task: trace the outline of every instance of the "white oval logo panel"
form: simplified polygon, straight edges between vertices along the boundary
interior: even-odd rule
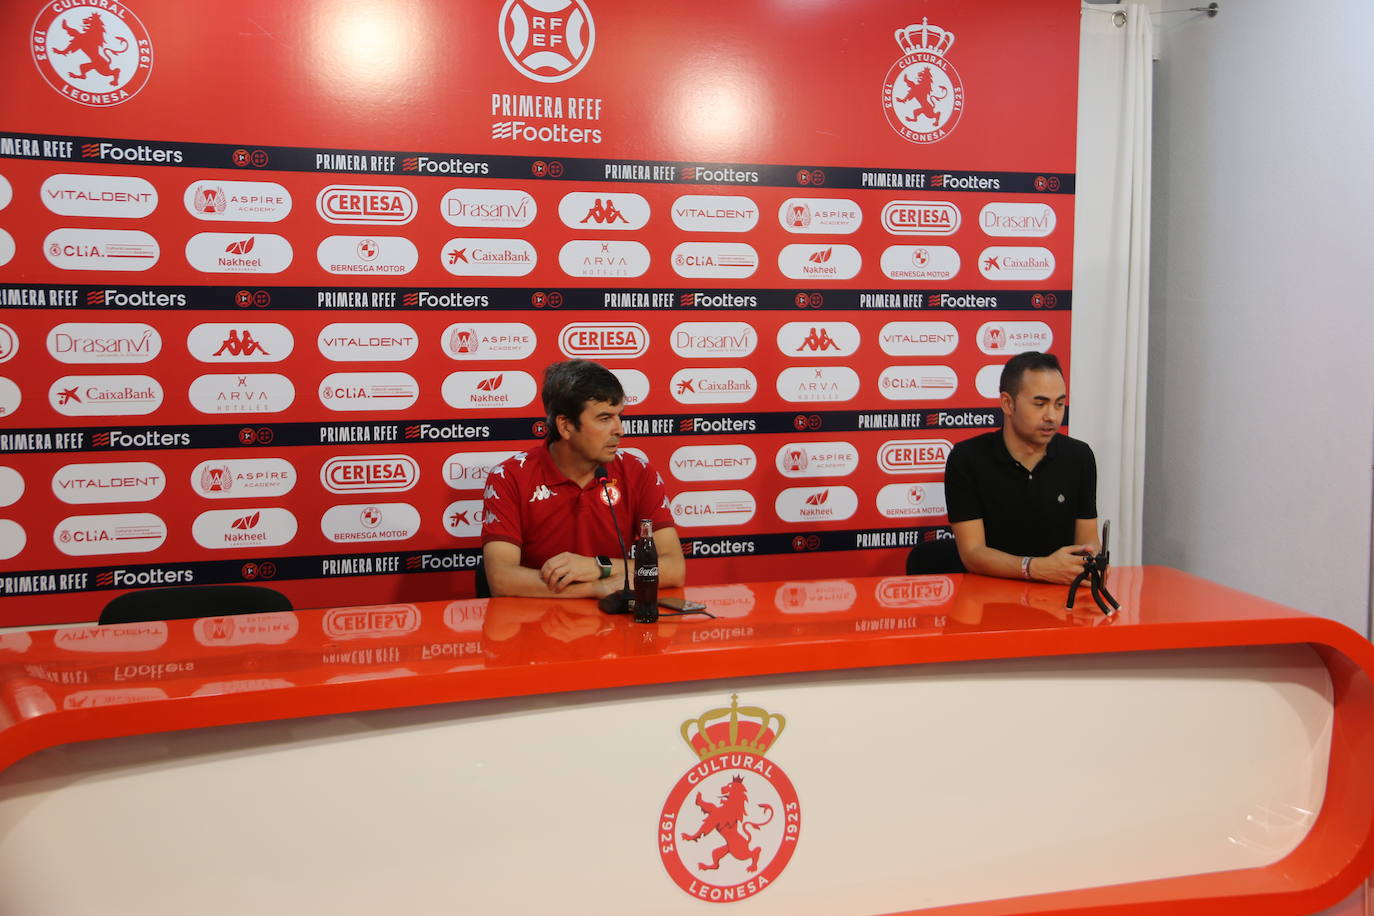
[[[689,368],[680,370],[674,374],[670,382],[670,391],[675,400],[684,404],[706,404],[743,403],[752,399],[757,391],[757,380],[752,372],[742,367],[722,367],[718,368]]]
[[[0,363],[7,362],[15,356],[19,347],[19,338],[13,328],[6,324],[0,323]]]
[[[736,480],[750,477],[757,465],[756,455],[748,446],[725,444],[706,446],[683,446],[674,451],[669,462],[672,473],[677,479],[685,481],[720,480]]]
[[[559,264],[565,274],[576,277],[638,277],[647,271],[651,260],[649,251],[643,244],[633,241],[582,240],[578,239],[564,244],[559,253]]]
[[[408,455],[396,454],[381,455],[361,455],[334,457],[325,462],[321,469],[320,476],[322,485],[332,493],[355,493],[399,492],[408,490],[415,486],[419,478],[419,464]]]
[[[1044,247],[1017,247],[993,246],[983,249],[979,256],[978,263],[980,271],[984,278],[995,281],[1033,281],[1047,279],[1055,270],[1054,254]]]
[[[200,546],[212,549],[239,549],[278,546],[288,543],[296,536],[297,520],[289,510],[276,507],[211,510],[202,513],[193,521],[192,532],[193,538]]]
[[[242,273],[265,274],[279,273],[289,267],[293,258],[293,250],[287,239],[280,235],[265,233],[236,233],[204,232],[193,236],[186,242],[185,255],[192,267],[201,272],[212,273]]]
[[[778,215],[780,225],[790,233],[803,234],[850,234],[857,230],[862,222],[862,211],[858,204],[847,199],[809,198],[789,198],[780,205]]]
[[[919,246],[898,245],[885,248],[881,257],[880,265],[884,275],[890,279],[906,281],[937,282],[952,280],[959,272],[962,263],[959,254],[954,248],[946,246]]]
[[[858,510],[858,498],[856,492],[849,487],[836,485],[817,487],[795,487],[782,490],[775,499],[775,512],[779,519],[788,522],[818,522],[848,519]]]
[[[449,374],[443,382],[442,395],[448,405],[457,409],[474,408],[494,409],[524,407],[536,398],[537,386],[532,376],[522,371],[504,370],[495,372],[460,371]]]
[[[650,390],[650,383],[646,374],[639,370],[622,368],[609,369],[621,383],[624,394],[624,402],[627,407],[637,406],[647,398]]]
[[[497,323],[452,324],[445,329],[441,341],[445,354],[454,360],[506,360],[525,359],[533,354],[537,341],[537,336],[531,327],[522,323]]]
[[[888,400],[942,400],[951,397],[958,388],[957,374],[951,367],[939,365],[922,366],[893,366],[885,368],[880,375],[878,385],[880,393]]]
[[[860,377],[855,370],[847,366],[806,366],[785,368],[777,377],[776,389],[780,397],[789,402],[844,401],[850,400],[856,396],[860,387]]]
[[[105,515],[73,516],[62,520],[54,529],[53,540],[58,550],[67,555],[72,556],[136,553],[143,553],[155,550],[166,541],[167,527],[160,517],[149,512]]]
[[[0,521],[0,560],[9,560],[21,553],[27,544],[27,536],[22,526],[12,520],[4,519]]]
[[[406,188],[395,186],[329,185],[320,191],[316,199],[316,207],[320,216],[328,222],[337,224],[350,223],[400,225],[410,222],[417,212],[416,196]]]
[[[1047,205],[1035,203],[993,202],[984,206],[980,212],[979,224],[984,233],[991,236],[1046,237],[1054,231],[1057,219],[1055,211]]]
[[[451,536],[461,538],[480,536],[482,519],[482,500],[455,500],[445,507],[443,517],[444,528]]]
[[[294,385],[286,375],[271,373],[250,374],[211,374],[198,376],[188,388],[188,399],[197,411],[207,414],[257,413],[276,413],[284,410],[293,403],[295,396]]]
[[[72,364],[98,363],[111,364],[141,363],[151,361],[160,353],[162,345],[161,335],[150,325],[141,323],[83,323],[71,322],[57,325],[49,332],[46,342],[49,353],[60,362]]]
[[[418,336],[411,326],[403,323],[344,322],[327,324],[317,336],[317,347],[325,358],[336,362],[359,361],[403,361],[414,355],[418,348]]]
[[[885,518],[915,518],[941,516],[946,515],[946,508],[943,483],[897,483],[884,486],[876,496],[876,507]]]
[[[676,246],[670,257],[670,263],[675,273],[686,278],[748,278],[758,269],[759,261],[756,251],[749,244],[721,242],[685,242]]]
[[[752,519],[756,511],[755,499],[748,490],[714,490],[710,491],[689,491],[681,493],[671,499],[670,506],[675,525],[685,527],[736,526],[746,524]]]
[[[954,325],[945,321],[898,321],[885,324],[879,334],[879,342],[884,353],[896,356],[915,356],[946,355],[958,348],[959,334]]]
[[[420,515],[414,507],[406,503],[379,503],[373,504],[335,506],[325,511],[321,519],[321,531],[328,539],[337,543],[379,542],[406,540],[413,536],[420,528]]]
[[[784,355],[799,358],[822,357],[844,357],[852,355],[860,345],[860,334],[856,326],[848,322],[788,322],[778,329],[776,340],[778,348]]]
[[[449,487],[456,490],[483,489],[491,469],[517,453],[513,451],[484,451],[482,452],[461,452],[450,455],[444,462],[444,478]]]
[[[1044,352],[1049,350],[1053,342],[1053,332],[1046,323],[1037,321],[993,321],[984,323],[978,331],[977,339],[980,350],[986,354],[1018,353],[1032,351]]]
[[[879,448],[877,457],[880,468],[889,474],[916,473],[936,473],[943,472],[949,453],[953,446],[948,439],[927,439],[923,440],[905,439],[885,441]]]
[[[650,207],[646,199],[640,195],[631,193],[573,192],[564,196],[559,203],[559,216],[564,225],[574,229],[593,230],[634,230],[643,228],[650,216]]]
[[[338,275],[403,275],[414,269],[419,259],[418,249],[407,237],[335,235],[323,239],[317,248],[317,263],[327,272]]]
[[[454,188],[445,193],[441,201],[441,211],[444,219],[450,224],[457,227],[518,228],[529,225],[537,214],[537,203],[529,193],[523,190],[505,189]]]
[[[758,207],[752,199],[743,196],[713,195],[685,195],[675,199],[671,209],[672,220],[679,229],[698,232],[745,232],[754,228],[758,221]]]
[[[269,182],[202,180],[189,184],[182,198],[186,210],[197,219],[208,221],[259,222],[276,222],[288,215],[292,206],[292,199],[288,190],[280,184]]]
[[[153,377],[142,375],[104,376],[66,376],[58,379],[49,387],[49,402],[58,412],[68,416],[144,415],[155,411],[163,402],[163,388]]]
[[[84,504],[122,502],[141,502],[151,500],[159,496],[165,488],[166,478],[161,468],[149,462],[113,462],[111,463],[69,464],[62,467],[54,474],[51,482],[53,493],[63,502],[70,504]]]
[[[55,174],[45,180],[40,189],[40,196],[46,208],[55,214],[69,216],[119,218],[145,218],[154,211],[158,202],[157,192],[152,184],[141,178],[125,176],[99,175]]]
[[[0,507],[6,507],[14,504],[20,499],[25,490],[24,478],[13,468],[6,466],[0,466]]]
[[[848,245],[791,244],[784,247],[778,255],[778,268],[788,278],[810,280],[840,280],[849,279],[857,275],[862,265],[862,257],[855,247]]]
[[[12,416],[22,402],[22,392],[14,382],[7,378],[0,377],[0,417]]]
[[[4,175],[0,175],[0,210],[4,210],[12,200],[12,187],[7,179]]]
[[[16,252],[16,247],[13,239],[7,231],[0,229],[0,266],[3,266],[11,260]]]
[[[681,322],[671,332],[670,343],[675,355],[691,358],[729,358],[747,356],[755,350],[758,338],[754,327],[746,322],[718,321],[714,322]]]
[[[520,239],[486,238],[466,238],[460,237],[448,240],[441,249],[441,263],[450,274],[461,276],[524,276],[533,270],[538,260],[535,248],[527,241]]]
[[[961,212],[953,203],[937,201],[894,200],[885,205],[881,217],[884,228],[890,233],[904,235],[925,235],[940,236],[951,235],[960,228]]]
[[[784,476],[795,478],[833,476],[847,476],[857,469],[859,462],[858,450],[850,443],[843,441],[823,442],[789,442],[780,447],[775,456],[776,469]]]
[[[201,462],[192,470],[189,480],[192,490],[206,499],[230,499],[275,497],[284,495],[294,488],[297,478],[296,470],[288,460],[277,458],[258,458],[254,459],[213,459]]]
[[[992,364],[984,367],[977,372],[975,379],[975,387],[978,393],[984,398],[996,400],[1000,399],[1000,379],[1004,366],[1000,364]]]
[[[336,411],[377,410],[390,411],[409,409],[418,399],[419,385],[409,373],[395,372],[342,372],[328,375],[321,383],[319,390],[320,401],[327,408]]]
[[[565,326],[559,336],[559,347],[566,356],[573,358],[634,358],[644,355],[649,345],[649,334],[643,325],[630,322],[577,322]]]
[[[187,349],[197,361],[209,363],[267,363],[281,361],[291,354],[294,348],[294,336],[285,325],[274,323],[204,323],[193,328],[187,338]]]
[[[43,248],[46,259],[54,266],[64,270],[102,270],[131,272],[148,270],[158,262],[161,253],[157,241],[150,233],[134,230],[110,230],[62,228],[51,231],[45,238]]]

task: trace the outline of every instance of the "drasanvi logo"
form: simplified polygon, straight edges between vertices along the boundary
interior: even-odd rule
[[[777,332],[776,341],[779,351],[786,356],[797,358],[828,357],[847,357],[855,353],[861,343],[861,336],[856,326],[849,322],[788,322],[781,326]]]
[[[817,487],[793,487],[782,490],[775,498],[775,512],[778,518],[785,522],[804,523],[847,519],[854,515],[858,506],[858,497],[854,490],[846,486],[836,485]]]
[[[961,212],[955,204],[941,201],[894,200],[884,206],[881,216],[883,226],[889,233],[903,235],[919,235],[942,236],[951,235],[959,229],[961,222]]]
[[[742,367],[721,367],[717,368],[687,368],[676,371],[670,381],[670,391],[675,400],[684,404],[729,404],[744,403],[752,399],[758,390],[757,379],[751,371]]]
[[[669,466],[674,477],[683,481],[726,480],[739,480],[749,477],[757,466],[757,459],[754,452],[748,447],[743,445],[722,444],[707,446],[684,446],[675,450],[670,459]]]
[[[53,532],[53,542],[59,551],[70,556],[100,555],[150,552],[162,546],[167,536],[167,527],[159,516],[149,513],[127,513],[123,514],[72,516],[59,521]]]
[[[168,625],[164,620],[138,623],[65,628],[54,631],[53,642],[55,647],[68,651],[92,653],[127,652],[142,652],[153,651],[164,646],[168,637]]]
[[[202,513],[193,521],[192,534],[197,544],[208,549],[235,549],[279,546],[290,542],[297,533],[296,517],[287,509],[275,507],[210,510]]]
[[[461,323],[448,325],[441,338],[441,344],[446,355],[455,360],[507,360],[526,359],[533,354],[537,341],[537,336],[531,327],[522,323]]]
[[[203,221],[270,222],[280,221],[291,212],[293,198],[283,185],[271,182],[216,180],[195,181],[188,185],[183,195],[183,206],[192,216]]]
[[[286,410],[295,400],[295,388],[289,377],[274,373],[251,373],[247,374],[208,374],[197,377],[188,388],[188,397],[194,409],[203,414],[257,414],[276,413]]]
[[[373,606],[332,608],[325,613],[322,623],[323,632],[329,639],[342,640],[365,638],[383,638],[403,635],[414,632],[421,624],[421,614],[414,604],[390,604]]]
[[[992,202],[983,207],[979,216],[979,226],[986,235],[997,237],[1045,237],[1052,233],[1056,226],[1057,218],[1053,207],[1038,203]]]
[[[819,281],[850,279],[857,275],[862,266],[862,257],[855,247],[848,245],[789,244],[780,250],[778,257],[778,266],[781,273],[789,278]]]
[[[0,519],[0,560],[8,560],[20,554],[27,544],[27,535],[23,528],[16,522],[6,519]]]
[[[418,207],[415,195],[406,188],[396,186],[330,185],[320,191],[316,199],[317,213],[328,222],[338,224],[350,223],[396,225],[406,224],[415,217]]]
[[[73,228],[58,228],[47,234],[43,244],[44,255],[50,264],[62,270],[101,270],[134,272],[148,270],[158,262],[160,251],[157,240],[147,232],[135,230],[112,230]]]
[[[576,277],[638,277],[647,271],[651,260],[649,251],[643,244],[634,241],[598,240],[576,239],[563,245],[559,253],[559,264],[565,274]]]
[[[22,400],[21,390],[14,382],[7,378],[0,377],[0,417],[8,417],[13,415],[20,405]]]
[[[3,266],[11,260],[16,252],[16,246],[12,236],[6,231],[0,228],[0,266]]]
[[[958,331],[953,324],[945,321],[898,321],[886,323],[879,333],[879,342],[884,353],[895,356],[941,356],[950,354],[957,348],[959,341]]]
[[[785,582],[774,593],[775,605],[785,614],[833,613],[849,611],[858,599],[857,587],[849,580],[823,580],[802,582]]]
[[[922,22],[896,30],[894,36],[903,54],[890,68],[884,80],[883,97],[884,112],[889,124],[898,135],[913,143],[924,144],[940,141],[956,127],[965,105],[964,88],[959,73],[946,58],[956,39],[953,32],[931,24],[923,18]]]
[[[418,350],[418,337],[412,326],[402,323],[339,322],[326,325],[317,336],[317,349],[326,359],[336,362],[363,361],[404,361],[413,356]]]
[[[95,2],[85,3],[59,0],[42,5],[30,32],[30,53],[41,74],[52,88],[69,100],[92,107],[106,107],[119,104],[135,96],[147,83],[153,64],[153,46],[149,33],[133,10],[126,3]]]
[[[746,524],[752,519],[756,511],[755,498],[748,490],[728,490],[686,491],[671,498],[670,507],[675,524],[684,527],[699,527],[736,526]]]
[[[19,347],[19,338],[13,328],[6,324],[0,323],[0,363],[7,362],[15,356]]]
[[[418,511],[408,503],[374,503],[368,504],[334,506],[325,511],[321,519],[321,531],[329,540],[338,543],[383,542],[408,540],[420,529],[420,516]]]
[[[192,628],[193,635],[197,642],[208,647],[226,647],[256,645],[282,645],[294,638],[299,633],[300,622],[297,614],[287,611],[204,618],[195,621]],[[268,681],[262,686],[254,689],[277,689],[277,682]],[[281,685],[291,686],[287,681]]]
[[[1048,279],[1054,272],[1056,263],[1053,253],[1042,247],[1022,247],[993,246],[983,249],[978,258],[979,269],[985,279],[996,281],[1032,281]]]
[[[954,596],[954,583],[950,577],[941,575],[887,577],[878,582],[874,590],[874,597],[881,606],[892,608],[906,608],[929,607],[943,605]]]
[[[293,258],[293,250],[288,240],[280,235],[265,233],[235,233],[203,232],[193,236],[186,242],[185,253],[188,263],[198,271],[206,273],[244,273],[267,274],[279,273],[289,267]]]
[[[239,322],[235,323],[206,323],[197,325],[187,336],[187,349],[196,360],[207,363],[262,363],[279,362],[291,354],[294,348],[294,336],[285,325],[274,323]]]
[[[318,389],[320,402],[332,411],[393,411],[409,409],[419,397],[419,385],[410,374],[401,372],[341,372],[330,374],[323,379]]]
[[[482,500],[475,499],[453,501],[445,507],[442,519],[446,532],[455,538],[480,537],[482,521]]]
[[[559,347],[563,354],[571,358],[603,359],[634,358],[644,355],[649,346],[649,334],[643,325],[631,322],[575,322],[565,326],[559,334]]]
[[[413,488],[419,480],[419,465],[413,457],[401,454],[385,454],[381,455],[362,455],[334,457],[326,461],[321,469],[320,476],[322,485],[331,492],[340,494],[357,493],[401,492]]]
[[[51,384],[48,394],[50,404],[60,413],[67,416],[145,415],[157,410],[163,400],[163,388],[154,378],[144,375],[111,375],[107,376],[66,376],[59,378]]]
[[[537,252],[530,242],[520,239],[498,238],[475,238],[460,237],[450,239],[442,246],[441,261],[445,269],[451,274],[462,276],[524,276],[533,270],[538,260]]]
[[[987,399],[1000,400],[1000,378],[1003,368],[1003,364],[994,364],[982,367],[975,376],[975,387],[980,396]]]
[[[675,247],[670,257],[670,263],[675,273],[686,278],[747,278],[755,273],[759,265],[759,258],[754,248],[748,244],[724,242],[684,242]]]
[[[954,248],[946,246],[919,246],[895,245],[884,249],[879,263],[884,274],[888,279],[908,281],[939,282],[952,280],[959,272],[962,263],[959,254]]]
[[[189,480],[192,490],[206,499],[266,498],[285,495],[293,489],[297,481],[297,472],[289,460],[278,458],[233,459],[219,458],[202,461],[192,470]]]
[[[884,486],[876,496],[876,507],[884,517],[897,519],[942,516],[946,514],[944,483],[897,483]]]
[[[12,199],[12,187],[7,179],[4,175],[0,175],[0,211],[3,211],[8,205]]]
[[[775,467],[785,477],[793,478],[847,476],[853,473],[859,465],[859,453],[851,443],[844,441],[824,441],[820,442],[789,442],[778,448],[775,457]]]
[[[413,270],[418,263],[419,253],[414,243],[405,237],[335,235],[324,238],[317,248],[317,262],[327,272],[339,275],[403,275]]]
[[[461,227],[498,228],[519,228],[530,225],[537,215],[538,209],[535,199],[525,190],[513,189],[455,188],[446,192],[441,201],[441,214],[450,225]]]
[[[471,490],[484,488],[491,469],[517,453],[513,451],[484,451],[480,452],[461,452],[450,455],[444,462],[444,479],[448,486],[455,490]]]
[[[877,458],[880,469],[890,474],[921,473],[943,473],[949,453],[953,446],[948,439],[903,439],[886,441],[879,448]]]
[[[702,232],[748,232],[757,225],[759,214],[757,205],[750,197],[730,195],[684,195],[676,199],[671,206],[671,214],[674,226],[685,231]]]
[[[912,400],[942,400],[951,397],[958,388],[958,376],[951,367],[940,365],[890,366],[883,369],[879,376],[878,389],[884,398],[895,401]]]
[[[636,369],[614,368],[610,369],[620,382],[624,393],[624,402],[627,407],[633,407],[642,403],[647,399],[650,389],[650,383],[646,374]]]
[[[152,213],[157,206],[158,196],[155,187],[145,179],[128,176],[65,174],[54,174],[45,180],[40,189],[40,197],[44,205],[50,212],[65,216],[114,218],[142,218]]]
[[[670,338],[671,347],[678,356],[690,358],[727,358],[748,356],[755,350],[758,340],[756,329],[748,322],[717,321],[713,322],[682,322],[673,328]]]
[[[107,364],[125,364],[149,362],[160,353],[162,346],[161,336],[151,325],[140,323],[87,323],[72,322],[55,325],[48,333],[46,343],[49,354],[58,361],[70,364],[102,363]]]
[[[165,474],[159,466],[150,462],[114,462],[90,464],[67,464],[54,473],[51,483],[53,493],[63,502],[70,504],[83,504],[125,502],[145,502],[156,498],[163,492],[166,482]]]
[[[795,403],[825,401],[850,401],[858,394],[861,385],[858,373],[848,366],[796,366],[781,370],[776,381],[776,391],[784,400]]]
[[[560,220],[569,228],[584,230],[637,230],[643,228],[650,218],[651,212],[649,204],[643,196],[631,193],[585,192],[574,192],[566,194],[560,201],[558,209]]]
[[[977,334],[978,347],[984,354],[995,355],[1033,351],[1045,352],[1049,350],[1053,343],[1053,334],[1051,329],[1046,323],[1037,321],[995,321],[983,323]]]
[[[6,466],[0,466],[0,507],[6,507],[15,504],[25,491],[25,484],[23,476],[13,468]]]
[[[787,198],[778,208],[778,222],[788,233],[801,234],[851,234],[861,226],[863,216],[861,207],[853,200],[836,198],[795,198]]]
[[[522,371],[513,370],[487,371],[460,371],[452,373],[445,378],[442,388],[442,395],[448,405],[457,409],[475,408],[494,409],[523,407],[531,403],[537,395],[537,386],[532,376]]]
[[[499,40],[503,53],[514,68],[529,79],[546,83],[561,82],[577,74],[589,61],[595,45],[596,31],[590,10],[585,0],[507,0],[501,11],[499,22]]]

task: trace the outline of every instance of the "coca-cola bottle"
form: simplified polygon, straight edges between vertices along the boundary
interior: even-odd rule
[[[639,535],[634,547],[634,606],[633,617],[636,622],[650,623],[658,621],[658,606],[659,564],[657,550],[654,540],[652,521],[643,518],[639,524]]]

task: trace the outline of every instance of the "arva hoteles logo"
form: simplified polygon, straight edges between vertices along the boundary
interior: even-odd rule
[[[884,113],[892,129],[909,142],[923,144],[937,142],[949,134],[957,125],[965,104],[964,89],[959,73],[946,58],[956,39],[953,32],[930,24],[924,17],[920,24],[912,24],[896,31],[895,38],[903,54],[889,69],[883,85]]]
[[[153,66],[153,45],[148,32],[138,17],[126,3],[109,0],[94,0],[86,5],[79,2],[49,2],[43,4],[31,30],[30,51],[38,70],[52,88],[69,100],[92,107],[106,107],[124,102],[136,95],[147,83]]]

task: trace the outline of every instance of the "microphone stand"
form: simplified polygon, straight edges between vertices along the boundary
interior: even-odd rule
[[[1066,603],[1066,609],[1073,609],[1078,588],[1087,578],[1093,600],[1104,615],[1110,617],[1120,606],[1105,584],[1105,575],[1109,566],[1108,540],[1110,535],[1110,520],[1104,526],[1102,549],[1098,554],[1084,557],[1084,568],[1069,587]]]
[[[630,563],[624,540],[619,527],[608,485],[608,477],[604,466],[598,465],[595,471],[596,480],[601,486],[608,506],[619,545],[624,566],[624,588],[604,596],[598,600],[598,607],[603,613],[619,615],[630,614],[633,608],[634,595],[630,582]]]

